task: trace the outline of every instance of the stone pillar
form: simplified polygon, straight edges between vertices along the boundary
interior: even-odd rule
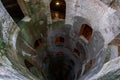
[[[50,10],[50,4],[52,0],[43,0],[44,3],[46,7],[46,11],[47,19],[47,24],[51,24],[52,22]]]
[[[66,2],[66,14],[65,23],[67,24],[71,24],[72,26],[73,22],[73,18],[75,14],[75,9],[76,1],[78,0],[65,0]]]

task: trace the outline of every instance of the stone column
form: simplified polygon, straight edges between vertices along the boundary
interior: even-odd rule
[[[52,22],[50,10],[50,4],[52,0],[43,0],[44,4],[45,4],[46,10],[47,20],[47,24],[51,24]]]
[[[75,9],[76,1],[78,0],[65,0],[66,2],[66,16],[65,23],[67,24],[71,24],[72,26],[73,22],[73,18],[75,14]]]

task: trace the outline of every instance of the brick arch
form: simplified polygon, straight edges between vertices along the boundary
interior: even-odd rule
[[[79,34],[79,35],[84,37],[85,39],[89,41],[92,35],[93,30],[92,29],[89,25],[85,24],[82,24]]]

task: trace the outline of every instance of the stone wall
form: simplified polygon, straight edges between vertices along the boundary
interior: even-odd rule
[[[76,79],[81,80],[87,80],[91,78],[94,74],[98,73],[98,76],[101,71],[105,70],[106,66],[110,64],[110,62],[108,63],[105,62],[106,57],[111,57],[109,56],[113,53],[111,53],[107,56],[107,50],[106,50],[108,43],[109,43],[119,34],[120,24],[119,16],[120,8],[119,10],[120,5],[118,0],[112,2],[112,0],[100,0],[65,0],[66,2],[66,14],[65,25],[61,25],[63,24],[61,22],[60,25],[55,25],[55,27],[53,22],[50,27],[51,20],[50,11],[49,6],[50,8],[50,1],[48,0],[24,0],[23,3],[25,4],[24,7],[26,11],[24,12],[25,16],[18,24],[16,24],[7,12],[1,2],[0,3],[0,28],[2,33],[1,35],[6,42],[7,46],[8,44],[8,49],[7,56],[10,60],[12,62],[10,66],[12,66],[23,74],[27,77],[25,78],[39,80],[35,76],[30,73],[30,70],[27,69],[24,60],[27,60],[36,67],[38,68],[39,66],[39,70],[42,71],[41,66],[44,68],[44,63],[42,66],[41,63],[43,59],[46,55],[46,45],[49,47],[48,50],[55,51],[59,50],[59,48],[55,48],[56,46],[54,42],[54,38],[57,36],[63,36],[66,40],[64,46],[66,51],[66,47],[70,51],[76,48],[79,50],[81,49],[81,53],[80,60],[82,60],[75,63],[79,63],[81,64],[77,64],[77,68],[75,70],[78,68],[82,69],[81,74],[77,76],[78,78]],[[89,40],[85,39],[84,37],[80,35],[81,28],[83,24],[87,24],[92,30],[92,35],[91,35]],[[42,47],[38,50],[33,47],[35,43],[35,41],[39,40],[42,39],[43,41]],[[111,68],[118,64],[111,64]],[[87,71],[87,65],[90,64],[90,69],[89,67]],[[39,76],[39,78],[42,78],[40,73]],[[116,61],[114,62],[119,61],[119,57]],[[21,3],[19,3],[19,5],[24,5]],[[71,55],[68,56],[72,56],[72,53],[70,52]],[[39,55],[40,59],[37,59]],[[78,59],[79,58],[75,58],[74,60]],[[90,63],[88,62],[93,61]],[[118,69],[119,67],[115,68]],[[61,47],[60,50],[62,50]]]
[[[19,72],[17,73],[19,74],[20,71],[22,74],[20,78],[19,79],[23,80],[22,77],[23,73],[24,74],[27,80],[27,78],[30,79],[34,79],[38,80],[37,79],[34,75],[29,72],[29,71],[25,66],[21,56],[19,54],[18,56],[18,51],[16,45],[18,36],[20,29],[17,25],[13,20],[10,15],[9,15],[4,7],[1,2],[0,0],[0,14],[1,26],[0,26],[2,30],[1,29],[2,33],[2,36],[6,43],[7,47],[7,56],[8,60],[10,60],[12,62],[10,66],[9,64],[8,67],[13,67],[9,70],[15,69]],[[8,69],[8,73],[6,69],[6,73],[7,73],[11,74],[10,73]],[[0,63],[3,64],[8,62],[2,62],[4,63]],[[4,57],[0,57],[4,59],[6,58]],[[15,77],[19,76],[20,75],[15,75],[17,76]],[[3,68],[3,70],[5,69],[7,68]],[[14,76],[13,78],[15,78]],[[7,79],[6,77],[5,79]],[[4,75],[3,76],[4,78]]]
[[[70,2],[75,4],[72,4],[66,5],[69,6],[67,10],[69,10],[70,9],[69,13],[66,14],[71,16],[67,17],[66,16],[66,20],[67,22],[65,23],[69,23],[71,24],[75,20],[69,20],[69,18],[74,19],[74,16],[79,16],[80,16],[86,19],[93,29],[98,31],[101,32],[101,33],[105,40],[105,44],[109,43],[119,32],[119,18],[116,16],[119,16],[114,13],[118,11],[119,10],[114,9],[110,7],[109,7],[100,1],[96,0],[91,0],[93,1],[86,0],[82,1],[82,0],[77,1],[73,0],[74,1],[69,1],[69,4]],[[72,9],[71,10],[71,5],[73,5],[73,7],[72,8],[74,7],[74,9]],[[73,13],[74,15],[73,17],[71,14]],[[115,23],[117,24],[114,24]],[[115,32],[117,33],[114,33]]]

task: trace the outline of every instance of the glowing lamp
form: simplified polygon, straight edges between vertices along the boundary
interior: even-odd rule
[[[56,2],[57,7],[59,5],[61,4],[58,2]]]

